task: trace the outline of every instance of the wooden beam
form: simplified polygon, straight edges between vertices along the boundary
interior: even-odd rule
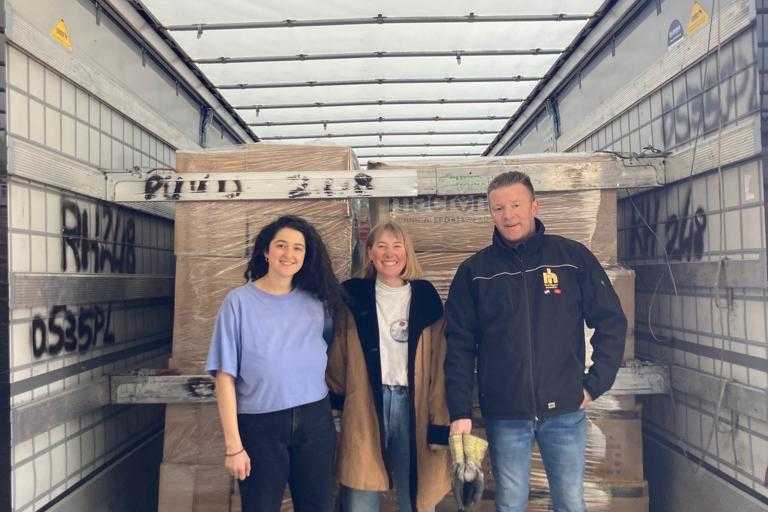
[[[215,381],[210,375],[175,375],[171,373],[161,371],[157,372],[145,371],[137,375],[115,375],[111,377],[111,400],[113,404],[157,404],[206,403],[215,401]]]
[[[636,395],[665,394],[669,393],[670,385],[669,369],[667,365],[650,363],[635,361],[629,361],[627,365],[620,368],[612,388],[608,391],[607,395]]]
[[[156,404],[203,403],[215,401],[215,380],[209,375],[179,375],[167,370],[162,371],[145,371],[140,374],[111,376],[111,399],[113,404]],[[607,394],[612,395],[662,394],[669,392],[669,375],[667,366],[644,363],[620,368],[614,387]]]
[[[473,158],[458,160],[423,159],[418,162],[395,163],[369,162],[367,171],[324,171],[310,170],[291,172],[192,172],[176,173],[172,170],[157,170],[143,176],[126,173],[109,173],[110,199],[116,201],[262,200],[272,199],[308,199],[370,197],[403,197],[421,195],[485,194],[488,183],[501,172],[522,171],[529,174],[537,191],[542,192],[646,187],[659,185],[659,173],[664,164],[662,158],[623,159],[611,154],[572,153]]]

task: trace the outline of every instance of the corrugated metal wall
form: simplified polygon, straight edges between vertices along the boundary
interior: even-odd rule
[[[157,469],[163,424],[163,406],[110,406],[107,373],[161,365],[170,354],[174,271],[172,211],[168,205],[124,205],[108,202],[107,174],[174,166],[176,147],[196,148],[204,130],[207,145],[229,145],[235,140],[216,117],[201,130],[203,108],[156,63],[116,21],[92,2],[75,0],[27,2],[5,1],[6,41],[4,48],[7,137],[3,138],[2,208],[0,215],[2,250],[0,278],[9,307],[0,314],[5,403],[9,411],[0,421],[9,432],[0,449],[0,508],[21,512],[37,510],[152,510],[157,499]],[[60,18],[67,24],[72,48],[59,44],[50,33]]]
[[[78,395],[89,396],[107,373],[138,366],[156,366],[168,354],[171,331],[173,258],[171,221],[104,201],[104,179],[100,170],[172,165],[172,149],[136,123],[17,48],[8,45],[8,125],[13,153],[9,163],[8,198],[8,227],[10,335],[9,355],[10,371],[13,511],[34,510],[109,464],[111,460],[162,427],[162,409],[155,407],[52,408],[50,400],[75,402]],[[45,158],[55,160],[66,173],[54,172],[43,164]]]
[[[652,501],[657,510],[723,510],[725,506],[757,507],[768,502],[768,420],[766,416],[768,377],[766,325],[766,217],[758,78],[762,67],[762,37],[755,29],[755,7],[752,1],[698,2],[710,14],[719,6],[723,16],[712,16],[703,26],[688,28],[695,2],[648,2],[567,82],[553,100],[558,108],[542,111],[510,145],[510,153],[537,151],[612,151],[629,154],[655,150],[670,151],[662,188],[626,195],[619,201],[619,259],[637,271],[637,331],[639,356],[670,363],[675,381],[673,396],[656,396],[645,400],[646,469],[652,488]],[[666,463],[664,453],[668,451],[688,456],[695,466]],[[676,38],[675,22],[683,27],[683,37]]]

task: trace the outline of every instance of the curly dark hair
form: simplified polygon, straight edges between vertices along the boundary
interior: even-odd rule
[[[315,228],[303,218],[291,215],[286,215],[278,218],[261,229],[255,240],[252,254],[245,275],[246,281],[254,281],[266,275],[268,270],[268,264],[265,256],[270,244],[278,232],[285,227],[301,232],[305,240],[305,254],[302,266],[292,279],[293,286],[312,294],[326,304],[335,320],[342,305],[342,289],[334,273],[329,255],[323,240]]]

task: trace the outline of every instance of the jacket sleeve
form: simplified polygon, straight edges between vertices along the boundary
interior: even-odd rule
[[[347,350],[347,332],[348,312],[345,311],[343,314],[339,315],[340,319],[335,329],[334,338],[328,352],[328,362],[326,370],[326,382],[329,388],[329,396],[332,408],[336,410],[343,409],[346,390]]]
[[[471,277],[466,265],[461,264],[451,284],[446,307],[446,341],[445,376],[446,398],[451,420],[471,418],[472,414],[475,363],[477,354],[479,330],[476,307],[471,284]]]
[[[605,271],[592,253],[585,249],[585,272],[583,276],[582,295],[584,316],[587,325],[596,330],[590,341],[593,348],[592,359],[593,363],[583,382],[585,388],[594,400],[611,388],[622,360],[626,340],[627,320],[622,310],[619,299]]]
[[[429,420],[428,431],[428,443],[432,445],[448,445],[448,440],[450,419],[446,403],[444,367],[446,348],[444,333],[445,322],[442,318],[431,326],[431,337],[430,372],[428,398],[428,416]]]

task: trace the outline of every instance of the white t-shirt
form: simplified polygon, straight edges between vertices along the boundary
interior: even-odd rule
[[[411,287],[409,283],[399,287],[390,287],[378,280],[375,285],[376,301],[380,347],[382,383],[386,385],[393,385],[408,386],[407,370],[408,354],[408,315],[411,297]]]

